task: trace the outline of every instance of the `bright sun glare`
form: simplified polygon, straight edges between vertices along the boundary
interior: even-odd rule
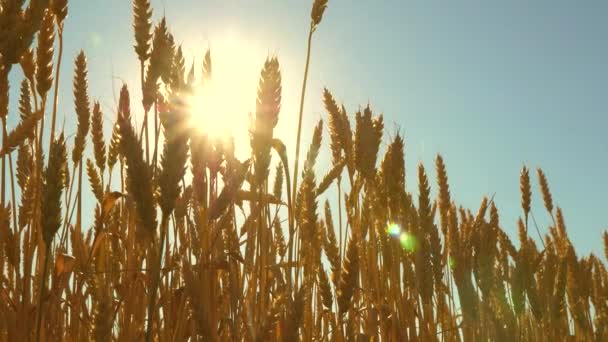
[[[248,146],[249,113],[254,111],[258,77],[262,63],[255,63],[263,60],[264,56],[261,52],[246,45],[246,41],[232,37],[226,37],[211,46],[212,74],[211,80],[200,83],[200,79],[193,95],[189,100],[192,111],[192,125],[210,137],[223,139],[234,136],[236,146],[242,148]],[[194,65],[197,70],[202,70],[202,62],[198,62]]]

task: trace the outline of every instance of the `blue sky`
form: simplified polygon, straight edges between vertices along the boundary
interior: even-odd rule
[[[606,170],[608,165],[606,130],[608,126],[607,82],[608,78],[608,20],[608,2],[592,0],[583,2],[561,1],[480,1],[464,0],[456,2],[402,1],[360,1],[330,0],[329,7],[315,36],[305,109],[304,146],[308,143],[310,129],[318,119],[326,117],[321,100],[322,89],[326,85],[352,114],[361,105],[369,103],[375,111],[385,113],[386,137],[400,133],[405,136],[408,189],[415,192],[416,163],[423,161],[434,183],[433,157],[440,152],[447,163],[452,193],[457,202],[475,211],[483,195],[493,196],[501,212],[501,223],[508,232],[515,233],[517,216],[521,214],[518,180],[522,165],[543,168],[547,174],[556,204],[563,208],[571,237],[580,253],[603,255],[600,234],[608,227]],[[188,57],[200,60],[210,46],[219,77],[226,76],[225,83],[241,90],[234,100],[243,106],[242,121],[247,121],[246,109],[254,110],[257,76],[267,54],[277,54],[283,71],[283,103],[278,134],[288,142],[293,141],[304,62],[311,1],[221,1],[167,0],[152,2],[155,20],[164,13],[172,31]],[[139,87],[138,62],[134,53],[130,0],[72,0],[65,32],[65,47],[59,109],[66,117],[66,133],[75,132],[75,118],[71,95],[72,61],[81,47],[89,58],[90,97],[101,100],[106,116],[106,137],[114,118],[114,97],[124,80],[134,92]],[[543,209],[534,173],[533,212],[544,233],[549,220]],[[11,80],[20,80],[21,76],[14,70]]]

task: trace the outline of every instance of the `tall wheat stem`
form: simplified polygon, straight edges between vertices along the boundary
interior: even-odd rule
[[[298,172],[299,158],[300,148],[301,132],[303,115],[304,101],[309,68],[311,49],[312,38],[313,32],[313,27],[312,22],[308,36],[307,51],[303,83],[302,85],[300,102],[297,134],[296,141],[296,147],[295,158],[293,183],[292,190],[292,197],[293,195],[292,203],[295,203],[296,198],[297,194]]]
[[[49,145],[49,149],[54,139],[55,129],[56,123],[56,119],[58,99],[58,89],[61,65],[63,49],[63,27],[61,27],[58,32],[59,44],[57,64],[55,77],[54,82],[55,82],[54,87],[53,108],[51,122],[51,127]]]
[[[9,163],[9,167],[11,186],[11,195],[12,201],[11,205],[13,214],[11,215],[13,218],[14,229],[17,229],[17,221],[16,217],[17,213],[16,209],[15,190],[15,185],[13,172],[13,168],[12,157],[10,153],[8,155]],[[2,166],[2,173],[3,171],[2,180],[2,205],[4,209],[5,194],[4,181],[5,181],[4,176],[5,158],[3,155]],[[3,147],[6,140],[7,134],[6,121],[6,117],[3,117],[3,122],[2,126],[3,132]]]
[[[5,198],[5,171],[6,155],[3,155],[2,158],[1,167],[2,171],[1,180],[1,186],[0,203],[4,208]],[[2,117],[2,128],[3,132],[2,147],[6,146],[7,133],[5,132],[7,131],[6,126],[6,117]]]
[[[158,110],[156,102],[154,105],[154,123],[155,135],[154,148],[152,162],[152,167],[153,171],[152,174],[154,178],[156,174],[156,168],[158,153],[159,136],[160,132],[160,125],[158,121]]]
[[[40,122],[40,133],[37,142],[39,151],[44,151],[43,150],[42,147],[42,143],[44,132],[44,124],[45,118],[44,113],[46,109],[46,97],[42,98],[41,110],[43,114],[41,117]],[[42,156],[42,152],[41,153]]]
[[[339,228],[339,243],[338,250],[341,254],[342,248],[342,201],[341,180],[341,176],[339,176],[337,181],[338,193],[338,208]]]
[[[73,189],[75,177],[71,177],[70,184],[66,192],[67,199],[66,204],[66,212],[62,229],[62,232],[60,240],[60,245],[66,248],[67,236],[66,232],[67,230],[67,225],[71,218],[70,212],[74,210],[69,210],[72,205],[72,199]],[[76,165],[74,165],[72,169],[72,175],[74,175],[76,170]]]
[[[79,172],[78,176],[77,199],[77,208],[76,225],[76,229],[81,229],[82,209],[82,171],[83,167],[82,162],[82,157],[79,163],[78,172]]]
[[[148,125],[148,111],[145,111],[144,116],[143,123],[143,127],[142,127],[145,140],[145,145],[146,163],[149,163],[149,146]],[[142,94],[144,90],[144,63],[145,62],[141,61],[140,68],[140,75],[142,87]]]
[[[37,318],[36,337],[36,341],[41,341],[40,337],[40,333],[42,324],[42,315],[43,309],[42,311],[43,299],[46,291],[46,279],[48,271],[48,262],[50,255],[51,248],[45,244],[46,251],[43,257],[43,270],[41,282],[41,286],[38,303]]]
[[[152,275],[153,278],[150,293],[150,297],[148,307],[148,323],[146,333],[146,341],[153,341],[153,324],[155,315],[156,299],[156,295],[160,281],[161,277],[162,261],[162,257],[164,252],[164,248],[167,229],[170,216],[165,214],[163,215],[160,227],[160,239],[159,254],[157,260],[157,264],[155,267],[151,267],[157,273]]]
[[[16,205],[15,186],[14,175],[12,158],[11,154],[8,155],[9,163],[9,172],[11,184],[11,190],[12,206],[11,204],[13,214],[11,215],[13,219],[13,223],[15,231],[17,231],[17,210]]]
[[[311,50],[312,36],[314,31],[312,22],[311,24],[308,37],[306,61],[300,101],[298,125],[296,143],[296,149],[294,169],[294,178],[292,190],[292,203],[296,203],[297,190],[298,170],[300,147],[301,133],[303,113],[304,103],[309,67]],[[292,255],[294,239],[290,238],[289,249],[290,257]],[[299,250],[296,248],[296,260],[298,260]],[[296,285],[297,287],[298,273],[296,269]],[[298,239],[296,237],[296,245]],[[293,233],[297,233],[297,231]]]

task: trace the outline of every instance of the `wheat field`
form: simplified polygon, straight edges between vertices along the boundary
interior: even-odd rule
[[[596,255],[579,256],[569,238],[562,209],[554,204],[545,172],[523,167],[520,175],[521,215],[517,220],[517,243],[506,234],[493,198],[484,198],[478,208],[466,209],[452,200],[446,166],[441,155],[436,155],[433,177],[421,162],[416,168],[418,182],[415,196],[405,186],[404,138],[398,135],[387,141],[383,119],[369,105],[351,113],[326,88],[323,93],[324,119],[316,124],[311,139],[302,138],[303,109],[312,43],[329,1],[315,0],[312,4],[296,146],[286,146],[274,129],[281,118],[282,83],[279,59],[270,55],[260,70],[255,112],[250,117],[249,137],[251,154],[246,160],[238,160],[232,140],[212,138],[192,126],[193,108],[187,100],[200,85],[213,81],[211,50],[199,65],[186,66],[182,47],[177,45],[166,19],[153,24],[150,0],[132,0],[134,49],[140,65],[140,84],[123,84],[109,137],[104,135],[104,114],[93,93],[89,95],[87,54],[83,51],[76,56],[63,56],[63,30],[68,11],[68,0],[1,0],[0,5],[0,115],[2,122],[0,225],[0,341],[587,341],[608,341],[608,271]],[[73,59],[72,79],[76,134],[69,138],[58,125],[57,93],[60,65]],[[540,228],[531,223],[532,178],[538,178],[539,194],[551,224]],[[332,156],[329,168],[316,164],[320,152]],[[20,90],[16,106],[9,106],[9,87]],[[10,71],[21,75],[21,84],[8,84]],[[83,200],[95,203],[93,212],[86,212]],[[8,116],[20,115],[15,126],[9,127]],[[608,232],[603,233],[604,250],[608,259]],[[141,104],[129,100],[137,92],[143,99]],[[143,113],[141,124],[135,125],[135,113]],[[431,186],[436,187],[436,198],[431,198]],[[323,200],[331,193],[338,201]],[[298,161],[301,147],[306,158]]]

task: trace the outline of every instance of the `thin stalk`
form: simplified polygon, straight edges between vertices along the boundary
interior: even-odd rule
[[[167,230],[169,218],[169,215],[163,214],[160,229],[160,240],[159,253],[157,261],[157,268],[156,266],[157,273],[152,275],[153,278],[151,287],[150,298],[148,308],[148,322],[146,332],[146,341],[149,342],[153,341],[153,336],[152,332],[156,302],[156,295],[160,281],[161,275],[162,257],[164,250],[165,238]]]
[[[13,170],[12,156],[9,152],[8,156],[9,160],[9,167],[11,186],[12,208],[12,213],[14,228],[17,232],[17,218],[16,220],[17,212],[16,207],[15,190],[15,186]],[[5,139],[7,135],[6,123],[6,119],[3,117],[3,139]],[[4,205],[4,196],[2,199],[2,205]],[[4,188],[3,191],[3,197],[4,195]],[[3,176],[4,178],[4,171]]]
[[[341,196],[342,198],[341,183],[341,177],[338,177],[337,185],[338,189],[338,208],[339,228],[339,250],[341,254],[342,248],[342,203]]]
[[[11,154],[8,154],[9,164],[9,170],[11,185],[12,208],[12,215],[14,228],[17,233],[17,209],[16,205],[15,186],[14,175],[12,158]]]
[[[537,223],[533,214],[532,212],[531,215],[531,216],[537,233],[540,241],[543,246],[543,249],[546,249],[545,242],[544,244],[544,239],[542,238],[542,234],[541,234]],[[555,224],[555,220],[553,220],[554,224],[554,228],[556,226]],[[527,228],[526,226],[526,230],[527,232]],[[551,216],[553,216],[552,214]]]
[[[32,144],[35,168],[32,178],[33,177],[34,195],[34,201],[33,214],[30,218],[25,235],[24,247],[23,286],[22,304],[21,308],[25,311],[30,301],[32,288],[31,284],[32,280],[31,270],[35,251],[38,245],[38,237],[33,231],[37,225],[39,217],[38,213],[40,209],[39,201],[37,200],[40,196],[37,184],[41,175],[38,173],[40,160],[36,144]],[[34,132],[34,141],[37,141],[37,129]],[[24,322],[24,326],[28,328],[30,327],[29,322]]]
[[[300,148],[301,132],[303,115],[304,101],[309,68],[311,49],[312,38],[313,32],[313,27],[311,22],[311,27],[308,35],[307,52],[305,67],[304,77],[301,92],[298,125],[296,141],[295,163],[293,173],[294,173],[292,189],[292,197],[293,195],[292,203],[295,203],[298,179],[298,174],[299,158]]]
[[[45,119],[44,115],[42,115],[40,121],[40,134],[37,141],[39,150],[40,151],[43,151],[42,147],[42,143],[44,132],[44,125]],[[42,100],[41,109],[42,113],[44,113],[46,109],[46,95]],[[40,153],[42,156],[42,152]]]
[[[58,99],[58,89],[61,65],[63,49],[63,27],[60,27],[59,32],[58,30],[59,44],[58,57],[55,78],[53,103],[53,107],[51,123],[51,127],[49,145],[49,150],[54,138],[55,128],[56,122],[56,118]]]
[[[152,173],[154,178],[156,174],[156,168],[158,153],[158,145],[159,139],[160,129],[158,121],[158,112],[156,103],[155,102],[154,109],[155,107],[154,120],[155,135],[154,148],[153,157],[152,161],[153,173]]]
[[[295,161],[293,173],[294,173],[292,189],[292,203],[295,203],[297,194],[297,185],[298,175],[299,159],[301,135],[302,122],[304,105],[304,101],[309,68],[311,51],[312,36],[314,31],[312,21],[311,23],[307,44],[307,53],[306,57],[305,68],[300,101],[298,125],[296,141],[296,146]],[[291,235],[295,233],[295,228],[294,232],[290,232],[289,246],[290,260],[292,260],[292,253],[294,240]],[[298,272],[296,268],[295,281],[297,287],[298,280]],[[296,261],[298,261],[299,250],[296,250]],[[298,242],[296,237],[296,243]]]
[[[79,163],[79,167],[78,182],[77,195],[78,193],[77,202],[77,208],[76,225],[76,229],[81,229],[82,220],[82,168],[83,170],[82,163],[82,157]]]
[[[45,244],[46,251],[43,257],[43,271],[41,281],[41,285],[38,303],[37,318],[36,337],[36,341],[41,341],[40,337],[40,333],[42,324],[42,312],[43,312],[42,308],[43,300],[46,290],[46,279],[48,271],[48,262],[50,255],[50,250],[51,250],[50,246]]]
[[[258,269],[260,276],[260,301],[256,307],[258,311],[258,317],[261,317],[262,313],[265,313],[267,294],[267,272],[264,271],[268,265],[267,258],[267,248],[269,248],[267,239],[269,230],[263,226],[263,222],[266,221],[268,212],[268,206],[262,202],[262,194],[267,192],[267,179],[260,187],[258,190],[258,201],[256,205],[262,206],[258,212],[258,230],[257,234],[259,246],[259,269]]]
[[[294,217],[292,200],[291,193],[290,182],[288,169],[289,168],[285,167],[286,173],[285,171],[286,179],[287,194],[288,204],[288,217],[289,215],[288,221],[289,225],[288,250],[287,255],[288,253],[288,263],[290,266],[293,261],[293,240],[295,232],[295,227],[294,223],[295,219]],[[292,291],[292,283],[291,270],[290,268],[288,278],[287,278],[289,290]]]
[[[65,249],[66,245],[65,244],[67,236],[66,235],[67,225],[69,221],[70,215],[69,215],[72,198],[73,189],[75,178],[76,177],[72,176],[68,190],[66,193],[67,198],[66,205],[66,215],[64,219],[64,223],[62,228],[62,232],[60,241],[60,245],[64,247]],[[75,175],[76,165],[74,165],[72,171],[72,175]]]
[[[148,123],[148,111],[146,110],[144,114],[143,126],[142,127],[143,133],[145,136],[145,147],[146,159],[146,163],[149,163],[149,144]],[[144,91],[144,80],[145,82],[144,75],[144,61],[141,61],[140,66],[140,76],[142,88],[142,94]]]
[[[1,167],[2,171],[1,178],[1,185],[0,204],[3,208],[4,207],[5,199],[5,179],[6,155],[2,155]],[[7,137],[6,130],[6,117],[2,117],[2,126],[3,130],[2,145],[6,147],[6,141]]]

